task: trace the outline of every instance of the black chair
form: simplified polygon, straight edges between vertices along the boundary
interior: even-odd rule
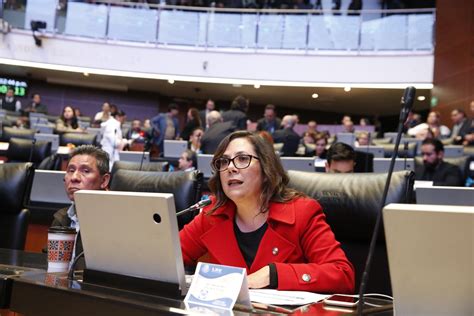
[[[5,142],[9,142],[10,139],[14,137],[15,138],[30,139],[34,139],[34,135],[36,134],[36,131],[32,129],[22,129],[4,126],[2,131],[2,135],[1,139]]]
[[[23,250],[25,245],[30,211],[24,207],[30,192],[34,173],[33,165],[30,163],[9,163],[0,165],[0,248],[5,248]]]
[[[354,172],[359,173],[373,172],[373,166],[374,154],[372,153],[364,152],[362,148],[361,150],[356,150],[355,153],[355,161]]]
[[[75,146],[88,145],[97,145],[97,144],[96,140],[97,136],[93,134],[81,133],[65,133],[60,136],[60,146],[65,146],[68,144],[74,144]]]
[[[174,196],[175,207],[177,212],[181,210],[185,209],[199,201],[201,194],[201,189],[203,177],[202,173],[195,171],[183,172],[185,171],[169,172],[163,172],[141,171],[118,169],[115,173],[111,180],[110,189],[114,191],[149,192],[166,193],[172,193]],[[178,218],[178,225],[180,229],[192,220],[196,214],[189,213],[183,215]]]
[[[36,141],[33,145],[33,141],[28,139],[15,138],[11,138],[9,142],[9,146],[6,155],[8,159],[8,162],[32,162],[36,166],[42,162],[45,158],[51,155],[51,142],[43,141]]]
[[[348,258],[354,266],[356,274],[356,290],[360,285],[361,275],[364,269],[371,239],[377,216],[381,212],[380,205],[386,180],[387,174],[360,173],[356,174],[331,174],[321,173],[317,174],[297,171],[287,171],[290,178],[289,187],[296,189],[319,201],[323,208],[327,221]],[[391,285],[383,227],[376,245],[375,254],[367,287],[367,293],[376,293],[391,294]],[[414,173],[410,171],[401,171],[393,173],[389,192],[385,203],[409,203],[413,201],[413,195]]]
[[[471,171],[470,170],[470,164],[474,161],[474,157],[466,156],[462,156],[460,157],[443,158],[444,161],[448,163],[452,164],[458,167],[460,170],[463,177],[463,182],[464,184],[468,176],[470,176]],[[415,157],[415,170],[419,169],[423,165],[423,161],[422,157]]]
[[[143,164],[137,162],[121,161],[117,161],[113,164],[111,172],[112,178],[116,171],[120,169],[140,171],[152,171],[157,172],[167,171],[168,169],[168,162],[165,161],[161,162],[143,162]]]
[[[402,142],[399,146],[398,157],[403,158],[413,158],[416,156],[417,150],[417,143],[415,142],[409,142],[406,146]],[[395,147],[395,144],[379,144],[379,146],[383,147],[384,151],[384,154],[385,158],[391,158],[392,155]]]
[[[61,170],[62,164],[62,156],[58,154],[54,154],[49,156],[48,156],[42,160],[40,164],[38,165],[37,169],[44,170]]]

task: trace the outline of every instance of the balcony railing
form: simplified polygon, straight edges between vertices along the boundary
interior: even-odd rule
[[[211,49],[216,48],[259,51],[279,50],[309,53],[335,51],[351,52],[414,51],[432,52],[434,48],[434,29],[435,9],[403,10],[373,10],[351,11],[297,10],[253,9],[226,9],[139,4],[135,3],[96,3],[68,2],[66,7],[58,7],[58,0],[28,0],[25,10],[4,9],[4,18],[13,28],[30,29],[30,20],[39,20],[47,22],[46,33],[108,40],[127,41],[163,45],[174,45],[196,47]]]

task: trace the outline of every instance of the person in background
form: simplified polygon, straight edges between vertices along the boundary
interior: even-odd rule
[[[354,293],[354,269],[346,257],[325,219],[322,209],[318,202],[307,197],[302,193],[287,187],[289,179],[271,145],[258,135],[245,131],[238,131],[227,136],[220,144],[212,160],[212,166],[215,172],[209,182],[213,202],[180,231],[180,236],[183,261],[186,266],[193,266],[206,254],[206,262],[241,267],[247,270],[248,288],[271,288],[281,290],[296,290],[323,293]]]
[[[188,141],[191,133],[194,129],[198,128],[203,126],[203,123],[200,118],[199,111],[195,108],[193,107],[188,110],[187,115],[187,122],[180,135],[182,139]]]
[[[341,124],[343,125],[347,122],[352,122],[352,120],[350,116],[348,115],[344,115],[342,119],[341,120]]]
[[[68,197],[71,202],[71,206],[58,210],[53,216],[53,221],[51,226],[59,226],[75,228],[78,233],[76,241],[75,250],[76,255],[83,251],[80,232],[80,227],[75,208],[74,199],[74,192],[81,190],[107,190],[110,181],[109,164],[109,158],[106,152],[92,145],[83,145],[76,148],[71,152],[64,178],[64,186]]]
[[[74,112],[76,117],[79,119],[82,115],[80,108],[76,107],[75,109],[74,107]]]
[[[273,104],[269,104],[265,106],[264,117],[258,120],[256,129],[258,130],[256,131],[266,131],[272,134],[277,130],[280,128],[281,123],[281,119],[280,119],[276,116],[276,112],[275,107]]]
[[[14,90],[12,87],[8,87],[6,93],[4,97],[0,99],[0,109],[13,112],[20,112],[22,106],[21,101],[17,99],[14,95]]]
[[[181,154],[181,155],[178,161],[178,170],[183,171],[192,171],[196,169],[197,165],[197,156],[195,152],[188,149]]]
[[[101,146],[104,151],[109,155],[110,159],[110,167],[112,168],[114,162],[120,160],[119,151],[123,149],[126,144],[126,140],[123,140],[121,127],[125,114],[123,111],[120,111],[106,121],[101,124]]]
[[[407,134],[410,136],[414,136],[418,139],[423,139],[427,138],[417,134],[421,133],[425,133],[424,130],[429,129],[433,132],[433,136],[439,139],[444,138],[448,138],[451,132],[449,128],[441,124],[440,119],[440,113],[436,111],[431,111],[428,115],[426,123],[419,124],[412,128],[408,129]]]
[[[369,119],[365,118],[360,118],[359,125],[362,126],[366,126],[370,125],[370,123]]]
[[[156,148],[158,150],[158,154],[163,154],[164,144],[164,140],[170,140],[177,139],[179,135],[179,130],[178,119],[177,117],[179,113],[178,105],[174,103],[168,105],[168,113],[161,113],[151,119],[152,133],[152,140],[153,144]]]
[[[471,127],[469,133],[465,135],[463,143],[464,146],[474,146],[474,102],[473,100],[470,104],[470,109],[472,117],[471,120]]]
[[[125,137],[130,143],[135,142],[141,142],[141,143],[145,142],[148,137],[147,133],[141,127],[141,121],[137,119],[134,119],[131,124],[131,128],[130,128],[125,136]]]
[[[191,134],[189,139],[188,148],[189,149],[194,152],[199,153],[197,154],[202,153],[201,148],[201,139],[204,133],[204,131],[202,127],[197,127],[199,128],[194,129]]]
[[[354,123],[350,120],[345,120],[343,124],[343,128],[342,132],[345,133],[354,133],[355,131],[354,127]]]
[[[301,142],[304,148],[304,156],[310,157],[315,156],[316,142],[316,133],[311,131],[305,131],[303,135]],[[300,150],[298,150],[298,153],[300,153]]]
[[[319,158],[320,159],[326,159],[327,157],[327,150],[326,148],[328,144],[328,139],[326,134],[324,133],[317,133],[315,139],[315,156]]]
[[[451,113],[451,119],[454,125],[452,129],[451,136],[454,144],[463,144],[464,138],[470,131],[472,122],[466,116],[465,111],[458,109],[454,109]]]
[[[325,168],[327,173],[353,173],[355,164],[355,152],[353,148],[345,143],[337,142],[332,145],[327,152],[327,159]]]
[[[294,156],[298,148],[300,141],[300,137],[293,129],[296,123],[294,115],[285,115],[282,120],[282,128],[274,132],[273,137],[274,143],[284,143],[283,147],[281,150],[281,156]]]
[[[371,145],[370,133],[365,131],[362,131],[357,133],[355,146],[357,147],[360,146],[371,146],[372,144]]]
[[[78,132],[80,133],[85,131],[79,126],[77,116],[76,118],[75,112],[72,106],[65,106],[63,109],[61,116],[56,121],[56,126],[55,128],[58,133],[74,132]]]
[[[438,186],[463,186],[463,177],[459,168],[456,166],[443,161],[444,155],[444,147],[440,140],[434,139],[427,139],[421,143],[421,153],[423,160],[423,165],[416,165],[415,172],[415,179],[425,181],[433,181],[433,185]]]
[[[99,124],[106,121],[111,117],[110,108],[110,103],[108,102],[104,102],[102,106],[102,110],[94,115],[94,122],[98,124]]]
[[[204,126],[202,127],[206,130],[210,127],[208,126],[207,125],[207,116],[210,112],[215,110],[215,103],[212,99],[208,99],[204,110],[199,111],[200,119],[201,119],[201,123],[206,126]]]
[[[309,121],[307,125],[307,129],[306,132],[309,132],[318,133],[318,129],[317,131],[318,126],[316,121],[314,120],[310,120],[312,121]]]
[[[232,102],[230,110],[227,111],[222,114],[222,118],[223,122],[230,122],[234,125],[237,130],[247,130],[247,113],[249,106],[249,100],[243,96],[239,95]]]
[[[213,154],[222,140],[236,129],[232,121],[224,122],[220,113],[216,111],[211,111],[207,116],[207,124],[209,127],[202,136],[201,141],[201,149],[202,153],[207,154]]]
[[[22,111],[27,113],[31,112],[34,112],[39,113],[48,114],[48,109],[46,105],[41,103],[41,97],[38,93],[34,93],[32,99],[32,103]]]

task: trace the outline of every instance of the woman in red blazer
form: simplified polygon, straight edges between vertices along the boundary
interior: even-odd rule
[[[261,288],[268,287],[283,290],[300,290],[324,293],[354,293],[354,270],[326,222],[320,205],[314,200],[306,197],[301,193],[286,187],[289,179],[271,145],[258,135],[244,131],[240,131],[229,135],[221,143],[215,153],[212,163],[215,172],[209,183],[213,195],[211,204],[180,232],[181,246],[185,265],[194,265],[201,258],[208,262],[247,268],[249,288]]]

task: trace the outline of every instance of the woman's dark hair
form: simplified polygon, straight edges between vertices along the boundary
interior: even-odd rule
[[[197,122],[199,127],[203,126],[203,125],[200,118],[199,112],[197,108],[191,107],[193,108],[189,108],[189,110],[191,113],[192,119]]]
[[[223,154],[232,140],[240,138],[246,138],[252,145],[259,160],[262,174],[262,192],[260,196],[260,213],[268,212],[269,202],[287,202],[296,197],[304,196],[304,194],[295,190],[286,187],[290,180],[273,148],[265,139],[257,134],[251,133],[247,131],[238,131],[229,135],[221,141],[216,151],[212,160],[212,166],[217,159],[222,157]],[[216,197],[216,202],[210,213],[214,211],[225,204],[229,200],[222,188],[222,184],[220,180],[220,174],[217,170],[209,181],[209,187],[211,191]]]
[[[63,108],[60,118],[65,124],[66,125],[70,124],[69,125],[74,129],[77,129],[79,126],[77,117],[73,107],[68,105]],[[73,114],[72,118],[69,120],[64,117],[64,111],[68,108],[69,108],[72,110]]]

